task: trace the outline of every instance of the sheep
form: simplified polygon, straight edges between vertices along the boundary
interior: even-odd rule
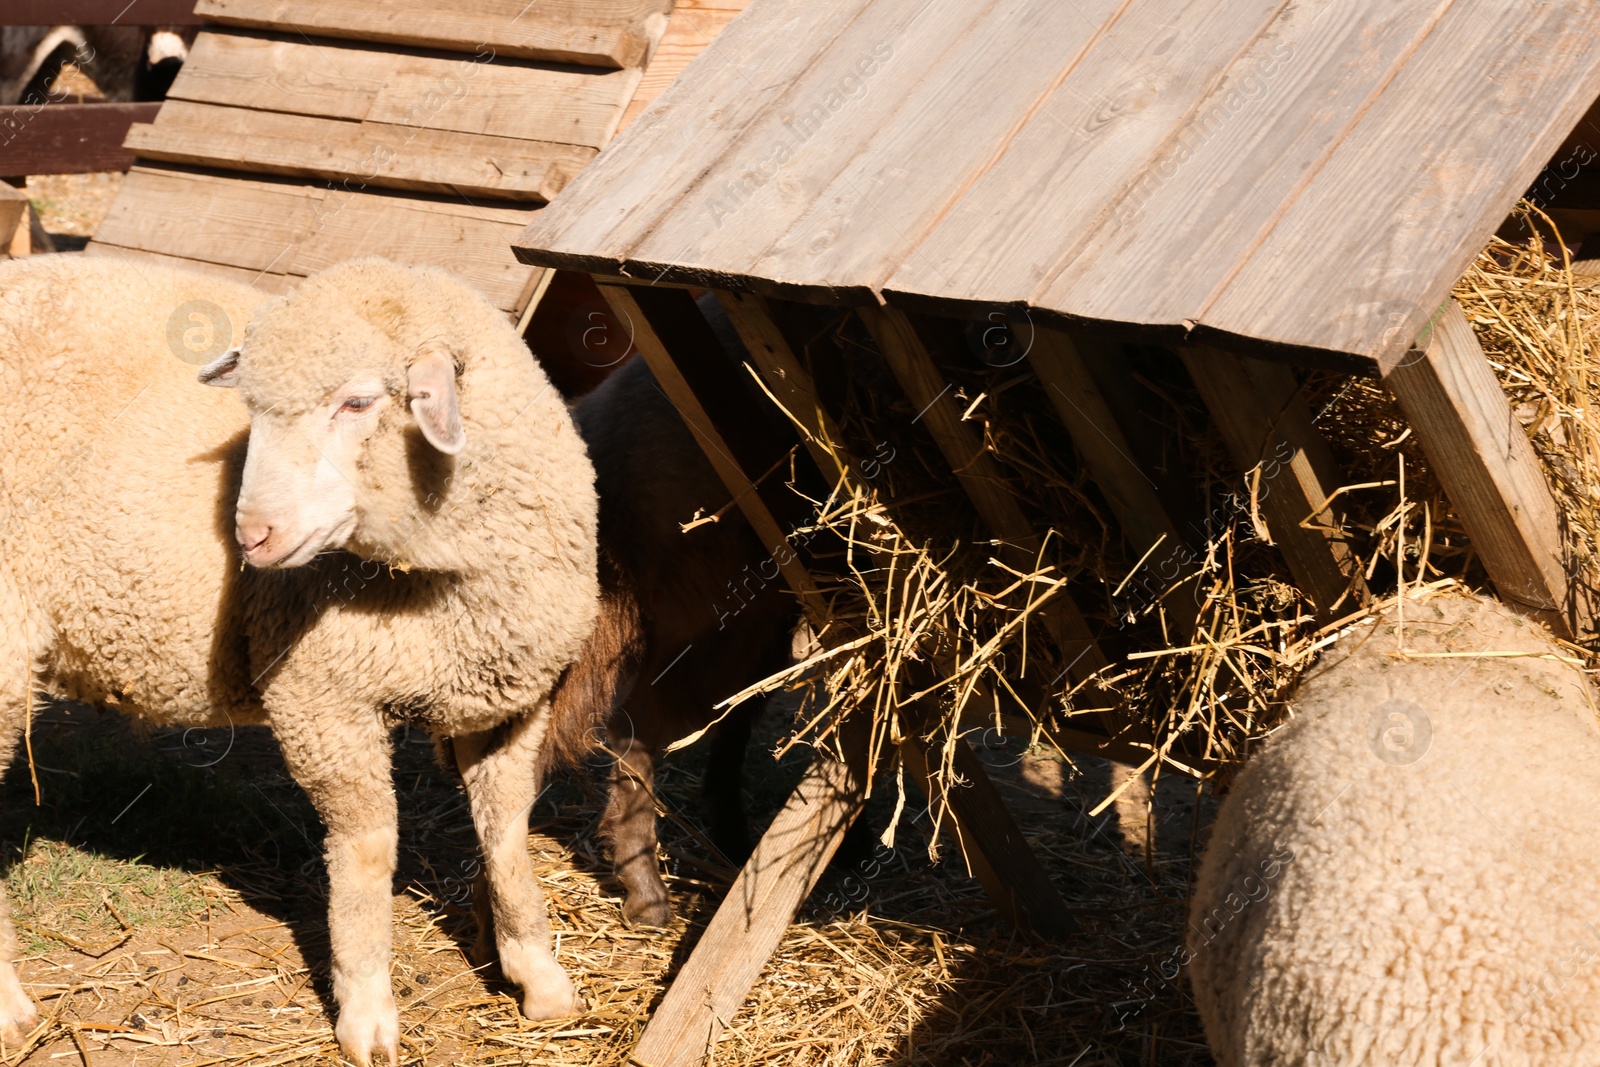
[[[66,63],[74,63],[92,80],[108,101],[163,100],[195,39],[197,27],[157,26],[0,26],[0,104],[43,105],[53,91],[52,84]]]
[[[635,355],[576,405],[574,415],[595,467],[600,504],[602,612],[592,647],[609,649],[603,665],[585,654],[586,670],[569,673],[570,684],[593,687],[581,700],[608,716],[608,744],[616,756],[602,828],[612,847],[615,876],[625,889],[624,920],[633,925],[666,926],[672,911],[659,871],[652,783],[654,762],[665,745],[713,722],[718,701],[787,665],[798,605],[783,587],[763,548],[642,359]],[[739,778],[755,703],[738,708],[714,729],[704,782],[712,841],[728,858],[741,864],[750,850]],[[683,525],[696,514],[719,516],[685,531]]]
[[[240,345],[221,351],[260,295],[230,282],[111,260],[47,257],[0,266],[0,424],[22,447],[0,459],[7,508],[5,571],[0,577],[0,638],[31,671],[5,672],[0,752],[9,763],[35,687],[71,699],[115,706],[156,723],[269,722],[290,768],[325,822],[336,1036],[347,1059],[398,1061],[398,1017],[390,981],[392,887],[398,837],[388,749],[391,726],[415,723],[442,738],[462,776],[484,854],[502,972],[522,990],[521,1009],[536,1020],[574,1011],[577,991],[552,954],[548,922],[526,848],[527,818],[545,767],[589,729],[552,706],[552,687],[589,636],[598,610],[594,476],[570,417],[508,321],[480,294],[441,271],[360,259],[331,267],[256,310]],[[38,1018],[11,965],[15,934],[0,922],[8,962],[0,970],[0,1032],[14,1040]]]
[[[1205,1030],[1220,1067],[1294,1064],[1495,1066],[1600,1064],[1600,910],[1593,893],[1600,870],[1600,737],[1592,695],[1579,667],[1541,627],[1491,600],[1457,594],[1406,603],[1342,636],[1297,692],[1294,717],[1243,769],[1222,805],[1199,873],[1184,956]]]

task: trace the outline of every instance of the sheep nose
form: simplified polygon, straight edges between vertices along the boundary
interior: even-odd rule
[[[273,529],[269,523],[252,520],[239,520],[236,525],[236,539],[246,553],[252,552],[264,544],[272,536]]]

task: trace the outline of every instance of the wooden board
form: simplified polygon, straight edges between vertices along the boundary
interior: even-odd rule
[[[404,262],[432,263],[449,268],[484,291],[497,306],[509,312],[517,310],[529,276],[511,257],[506,243],[526,218],[522,211],[401,195],[340,190],[136,166],[97,234],[97,243],[255,271],[302,277],[355,254],[383,255]]]
[[[1502,600],[1550,625],[1559,635],[1571,637],[1588,612],[1569,602],[1566,557],[1557,508],[1532,447],[1512,411],[1460,306],[1451,300],[1424,341],[1425,349],[1412,351],[1387,368],[1385,381],[1400,403],[1446,493],[1465,524],[1470,539]]]
[[[1315,429],[1291,372],[1276,365],[1248,366],[1253,362],[1221,350],[1184,350],[1181,354],[1204,401],[1244,477],[1239,497],[1255,502],[1273,542],[1282,553],[1299,588],[1310,598],[1319,617],[1329,622],[1341,609],[1352,610],[1367,600],[1367,589],[1348,546],[1335,536],[1307,524],[1330,526],[1327,500],[1339,484],[1325,443]]]
[[[152,263],[224,277],[272,293],[282,294],[288,291],[298,279],[281,273],[252,270],[136,249],[125,248],[98,240],[87,245],[83,251],[84,255],[111,257],[134,263]]]
[[[171,100],[162,109],[153,124],[137,124],[129,130],[125,147],[145,159],[209,166],[220,159],[254,172],[356,182],[366,186],[538,203],[550,200],[597,152],[594,148],[364,121],[348,121]]]
[[[639,70],[601,71],[546,67],[461,56],[388,52],[365,44],[311,43],[295,37],[202,32],[168,94],[171,99],[313,116],[600,148],[611,138],[640,77]]]
[[[208,21],[229,25],[268,29],[290,27],[303,34],[433,48],[608,67],[631,67],[641,65],[659,31],[672,2],[665,0],[476,0],[471,4],[444,5],[433,0],[200,0],[195,12]]]
[[[843,0],[823,14],[809,0],[758,0],[708,48],[707,59],[680,81],[518,241],[525,261],[829,302],[889,303],[952,314],[1025,306],[1067,319],[1114,322],[1171,341],[1227,341],[1230,348],[1373,370],[1383,352],[1408,345],[1463,269],[1600,92],[1600,6],[1573,2],[1514,5],[1492,0],[1085,0],[1001,0],[979,5],[930,0]]]
[[[84,173],[127,170],[135,157],[121,145],[132,123],[152,120],[161,106],[157,103],[85,103],[0,107],[0,172],[10,175]]]
[[[711,42],[747,5],[748,0],[679,0],[674,5],[668,26],[644,71],[643,77],[623,116],[619,130],[624,129],[651,103],[675,81]]]

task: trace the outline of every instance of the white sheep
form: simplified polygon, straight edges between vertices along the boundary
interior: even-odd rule
[[[1245,767],[1222,806],[1198,878],[1185,951],[1197,1005],[1219,1067],[1282,1065],[1519,1067],[1600,1065],[1600,901],[1600,739],[1591,692],[1574,661],[1541,627],[1491,600],[1441,594],[1355,628],[1330,649],[1297,693],[1294,718]]]
[[[9,762],[34,689],[121,708],[162,724],[270,721],[290,767],[325,821],[337,1039],[354,1062],[398,1058],[398,1018],[390,982],[392,883],[398,836],[387,739],[393,724],[411,722],[450,739],[483,847],[502,971],[523,990],[523,1012],[538,1019],[573,1011],[576,991],[552,954],[547,919],[526,848],[527,818],[549,755],[589,729],[551,712],[551,690],[590,632],[597,610],[594,477],[569,415],[509,323],[485,298],[445,273],[364,259],[332,267],[257,311],[240,348],[221,352],[260,295],[242,286],[152,266],[49,256],[0,266],[0,427],[16,446],[0,459],[6,513],[0,635],[19,668],[0,681],[0,748]],[[38,1018],[8,961],[0,970],[0,1031],[13,1040]],[[208,384],[235,387],[246,402],[196,383],[196,355],[217,356],[199,374]],[[235,535],[254,567],[239,570]],[[14,933],[3,923],[4,948],[15,955]]]

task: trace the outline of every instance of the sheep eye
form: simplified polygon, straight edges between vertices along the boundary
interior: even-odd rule
[[[375,402],[377,398],[369,396],[357,396],[346,399],[341,407],[340,411],[361,412],[368,410]]]

